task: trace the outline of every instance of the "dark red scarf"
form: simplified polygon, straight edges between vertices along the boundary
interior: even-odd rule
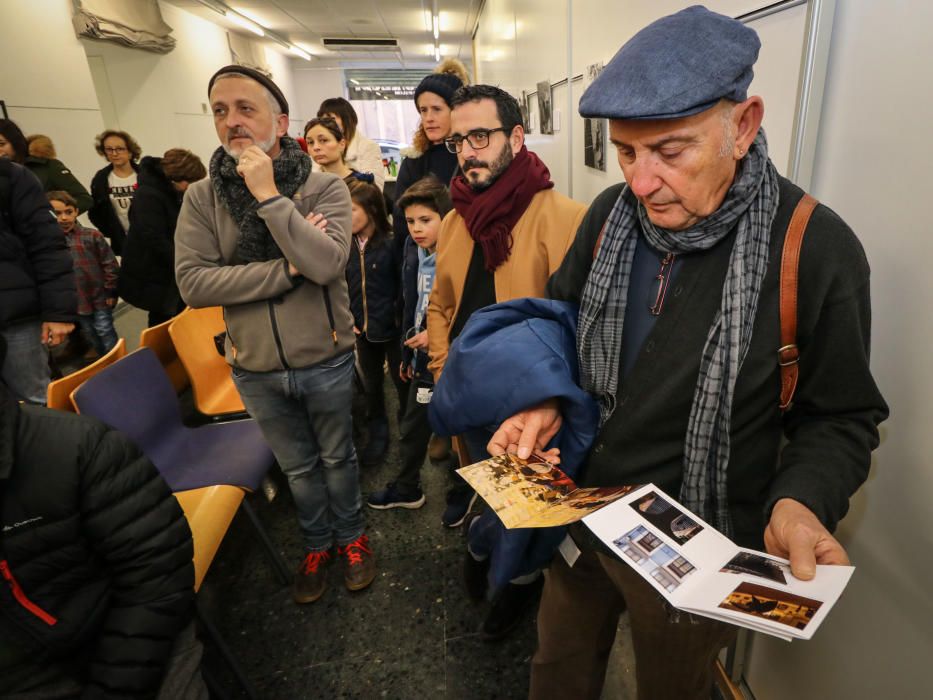
[[[508,259],[512,245],[512,229],[524,213],[537,192],[554,187],[548,168],[536,155],[523,146],[510,165],[488,189],[478,192],[472,189],[462,174],[454,178],[451,188],[452,201],[455,209],[464,219],[471,238],[482,247],[486,269],[491,273]]]

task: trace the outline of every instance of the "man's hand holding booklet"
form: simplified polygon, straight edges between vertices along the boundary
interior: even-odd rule
[[[556,466],[535,455],[525,460],[513,454],[505,454],[457,470],[498,515],[507,529],[564,526],[580,520],[619,558],[629,564],[674,606],[687,611],[790,640],[811,638],[846,586],[855,568],[849,566],[816,566],[816,575],[806,582],[791,575],[789,561],[740,547],[653,485],[600,488],[579,488]]]

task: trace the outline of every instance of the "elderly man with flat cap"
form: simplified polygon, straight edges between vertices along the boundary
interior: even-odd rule
[[[601,405],[601,428],[581,473],[583,486],[656,483],[739,543],[789,558],[796,577],[813,578],[815,564],[848,564],[847,554],[831,532],[846,512],[850,496],[865,479],[887,407],[869,371],[870,319],[869,268],[860,244],[845,223],[829,208],[818,204],[809,219],[799,256],[795,335],[790,344],[782,340],[779,284],[785,236],[803,191],[776,173],[762,128],[763,100],[746,94],[760,43],[754,31],[733,19],[694,7],[656,21],[626,43],[580,100],[581,116],[610,119],[610,136],[626,181],[595,199],[564,262],[548,283],[550,297],[580,303],[577,344],[581,384]],[[581,553],[571,565],[558,554],[549,570],[538,616],[539,644],[532,666],[531,698],[599,698],[620,612],[627,606],[630,613],[639,698],[709,698],[715,654],[733,639],[736,628],[674,610],[631,568],[576,525],[570,533]],[[561,425],[560,406],[554,401],[529,408],[504,422],[488,446],[492,454],[544,447]],[[781,411],[782,365],[794,366],[797,374],[793,405]]]
[[[242,66],[225,66],[213,76],[207,89],[220,146],[210,159],[210,178],[191,185],[186,194],[176,230],[176,277],[182,297],[191,307],[224,306],[226,357],[244,404],[261,428],[291,486],[306,552],[296,575],[292,594],[297,603],[311,603],[323,596],[334,544],[343,563],[345,586],[352,591],[368,587],[375,575],[375,559],[364,531],[356,454],[352,441],[351,413],[354,333],[344,273],[351,239],[351,202],[347,186],[336,175],[312,172],[310,159],[287,134],[289,106],[279,87],[265,75]]]

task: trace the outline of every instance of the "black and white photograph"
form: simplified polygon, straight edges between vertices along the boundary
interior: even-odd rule
[[[588,167],[605,172],[606,166],[607,120],[585,118],[584,123],[584,164]]]
[[[583,132],[584,136],[584,162],[585,166],[606,172],[606,146],[608,139],[608,121],[604,119],[598,119],[584,118]],[[595,80],[604,68],[604,62],[598,62],[585,66],[583,90],[585,90]]]
[[[743,574],[761,577],[782,584],[787,584],[786,573],[790,571],[788,566],[772,559],[753,552],[740,552],[735,556],[719,570],[723,573]]]
[[[551,85],[549,81],[537,82],[537,93],[540,133],[546,135],[554,135],[552,108],[552,96]]]
[[[637,511],[649,522],[657,528],[665,535],[670,537],[679,544],[684,544],[704,529],[703,527],[687,514],[681,511],[654,491],[652,491],[643,497],[631,503],[631,507]]]
[[[525,91],[523,89],[519,103],[519,107],[521,112],[523,128],[526,134],[530,132],[530,111],[528,101],[528,97]]]

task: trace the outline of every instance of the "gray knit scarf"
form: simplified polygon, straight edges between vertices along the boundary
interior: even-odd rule
[[[768,157],[765,133],[761,129],[741,165],[720,209],[688,230],[670,231],[655,227],[628,187],[624,188],[610,214],[601,243],[583,291],[578,324],[577,347],[583,388],[595,396],[600,404],[602,425],[608,420],[615,408],[619,382],[619,362],[628,288],[637,235],[641,232],[652,247],[663,252],[683,254],[712,248],[735,228],[737,232],[723,288],[721,306],[709,331],[704,348],[685,441],[683,481],[679,500],[728,536],[732,534],[727,495],[727,469],[730,453],[730,426],[735,383],[750,344],[762,281],[767,270],[770,230],[779,203],[778,174]]]
[[[210,176],[216,196],[231,215],[238,227],[239,233],[237,243],[236,262],[240,264],[278,259],[284,257],[262,218],[257,214],[258,202],[248,189],[243,179],[236,171],[237,161],[219,146],[210,160]],[[284,135],[280,140],[281,153],[273,160],[274,181],[279,192],[290,199],[306,181],[311,171],[311,159],[301,149],[296,140]]]

